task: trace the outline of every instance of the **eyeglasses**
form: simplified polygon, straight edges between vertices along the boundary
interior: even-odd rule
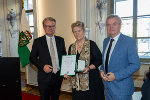
[[[119,23],[114,23],[112,24],[106,24],[107,27],[112,26],[116,26],[121,24]]]
[[[54,28],[55,26],[56,25],[49,26],[51,25],[44,25],[44,27],[48,28],[46,27],[50,28]]]

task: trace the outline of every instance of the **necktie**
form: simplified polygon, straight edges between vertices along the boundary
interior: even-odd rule
[[[54,48],[52,40],[52,38],[50,38],[50,45],[51,57],[53,68],[53,72],[56,73],[57,71],[56,59],[55,54]]]
[[[108,66],[109,54],[111,49],[112,43],[114,40],[115,39],[111,39],[110,42],[106,55],[105,64],[105,70],[107,74],[108,72]]]

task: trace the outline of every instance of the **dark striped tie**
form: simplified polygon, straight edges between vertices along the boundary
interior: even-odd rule
[[[111,39],[109,45],[106,55],[105,64],[105,70],[107,74],[108,72],[108,66],[109,54],[111,49],[112,43],[114,40],[115,39]]]

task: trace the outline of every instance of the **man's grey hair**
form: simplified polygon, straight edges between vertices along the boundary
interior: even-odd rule
[[[44,23],[47,21],[51,21],[55,22],[55,26],[56,24],[56,20],[52,17],[47,17],[43,20],[42,24],[43,22],[43,27],[44,25]]]
[[[117,18],[119,22],[120,25],[122,22],[121,18],[117,15],[112,14],[108,16],[106,20],[107,23],[107,19],[108,20],[112,18]]]

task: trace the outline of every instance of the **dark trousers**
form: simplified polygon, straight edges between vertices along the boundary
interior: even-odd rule
[[[39,82],[39,88],[41,99],[42,100],[50,100],[51,97],[51,100],[59,100],[60,90],[63,78],[60,76],[60,72],[55,73],[57,74],[52,73],[50,78],[52,79],[46,79],[46,82],[45,80],[42,82],[43,81]]]

